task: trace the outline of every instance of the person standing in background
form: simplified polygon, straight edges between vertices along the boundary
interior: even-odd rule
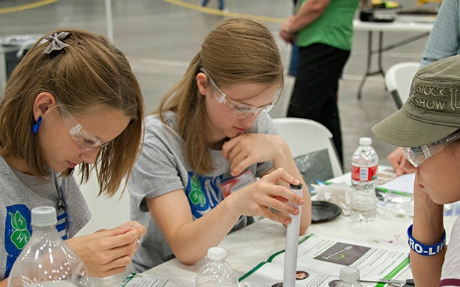
[[[298,47],[295,42],[296,41],[292,41],[291,44],[291,52],[289,65],[288,70],[288,75],[295,78],[296,74],[299,60],[299,51]],[[298,6],[298,0],[293,0],[293,15],[295,15],[299,7]]]
[[[428,38],[423,54],[421,62],[421,68],[431,63],[441,59],[459,54],[460,46],[460,25],[459,21],[460,7],[458,0],[444,0],[441,5],[432,30]]]
[[[224,0],[218,0],[218,8],[219,10],[227,12],[229,10],[225,9],[225,7]],[[202,7],[206,7],[209,1],[210,0],[203,0],[202,3]]]
[[[353,19],[360,0],[301,0],[301,7],[297,14],[291,16],[285,20],[280,29],[280,37],[285,41],[292,44],[294,40],[299,48],[299,60],[296,78],[288,109],[287,116],[310,119],[319,122],[329,129],[333,135],[333,141],[340,159],[343,163],[342,139],[338,106],[338,82],[343,69],[350,55],[353,33]]]

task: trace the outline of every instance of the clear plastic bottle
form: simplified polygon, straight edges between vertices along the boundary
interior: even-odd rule
[[[340,273],[340,277],[341,281],[334,287],[363,287],[363,285],[359,282],[360,276],[359,269],[358,269],[354,267],[345,267],[341,269]]]
[[[20,254],[14,264],[8,279],[8,287],[22,287],[26,286],[31,287],[72,287],[76,286],[83,287],[89,287],[93,285],[88,275],[87,269],[84,263],[80,258],[64,241],[59,235],[56,229],[57,218],[55,207],[43,206],[32,209],[31,214],[31,222],[33,230],[30,240]]]
[[[375,219],[377,203],[377,200],[375,192],[375,186],[377,178],[378,160],[378,155],[372,147],[372,139],[367,137],[362,137],[359,141],[360,145],[353,154],[351,162],[352,185],[351,204],[351,219],[357,221],[371,221]]]
[[[222,248],[218,247],[213,247],[208,249],[207,256],[208,260],[202,267],[198,273],[196,277],[195,282],[197,287],[238,287],[238,278],[235,272],[225,259],[226,257],[226,250]]]

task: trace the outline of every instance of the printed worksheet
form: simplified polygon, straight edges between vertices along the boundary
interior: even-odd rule
[[[320,237],[310,234],[299,241],[296,286],[321,287],[334,287],[338,280],[341,268],[348,266],[359,268],[361,278],[378,279],[392,279],[406,269],[409,265],[408,252],[404,252],[371,246],[363,243]],[[240,281],[250,283],[250,287],[279,287],[283,281],[284,255],[284,250],[274,254],[264,262],[256,266],[249,272],[240,278]],[[365,286],[375,286],[375,283],[370,285],[362,284]]]

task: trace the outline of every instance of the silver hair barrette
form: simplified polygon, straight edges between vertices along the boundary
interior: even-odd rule
[[[53,51],[56,50],[60,50],[69,45],[61,41],[62,40],[66,38],[70,33],[68,32],[61,32],[59,33],[53,33],[53,35],[45,37],[46,40],[50,41],[50,43],[47,47],[43,53],[49,54]]]

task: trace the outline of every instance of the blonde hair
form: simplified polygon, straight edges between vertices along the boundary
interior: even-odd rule
[[[200,68],[204,67],[209,75],[218,86],[228,86],[243,82],[250,83],[278,84],[282,86],[284,82],[283,69],[278,48],[271,32],[261,23],[248,18],[231,18],[222,22],[207,36],[202,45],[201,51],[195,56],[188,67],[184,76],[174,87],[167,92],[160,104],[159,109],[153,113],[159,113],[164,123],[164,113],[171,110],[177,114],[178,132],[185,142],[187,159],[192,169],[198,174],[206,174],[213,170],[212,161],[208,151],[204,136],[207,118],[204,101],[204,97],[200,95],[195,78]]]
[[[75,29],[60,29],[43,36],[29,51],[14,70],[7,83],[3,97],[0,103],[0,155],[5,156],[13,156],[26,161],[32,175],[42,178],[49,175],[46,164],[41,154],[38,138],[38,133],[32,134],[31,127],[35,122],[33,115],[33,107],[36,96],[42,92],[49,92],[65,106],[71,114],[83,114],[94,113],[105,108],[115,108],[131,119],[126,129],[110,144],[99,151],[94,165],[99,183],[100,194],[114,195],[126,174],[128,177],[140,150],[143,130],[144,105],[140,87],[125,56],[104,37],[87,31]],[[71,33],[61,41],[69,45],[60,50],[55,50],[48,54],[43,53],[50,42],[43,39],[47,36],[65,31]],[[91,167],[86,163],[81,163],[81,183],[88,181]],[[62,176],[72,175],[73,169],[67,169]]]

